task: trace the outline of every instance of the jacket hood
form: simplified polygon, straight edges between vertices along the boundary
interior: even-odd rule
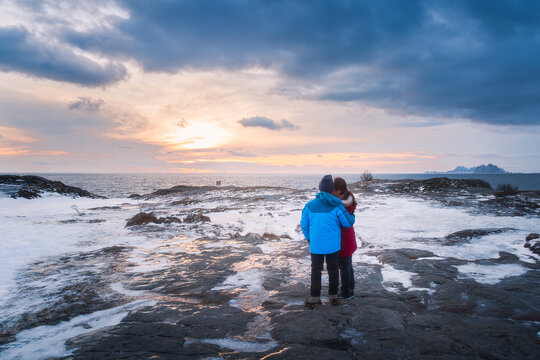
[[[353,198],[351,195],[346,199],[341,200],[343,205],[347,208],[349,206],[353,203]]]
[[[336,207],[342,204],[340,199],[327,192],[319,192],[316,197],[325,204],[331,206]]]

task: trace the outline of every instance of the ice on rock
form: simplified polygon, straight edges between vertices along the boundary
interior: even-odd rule
[[[409,288],[412,286],[411,277],[415,274],[410,272],[402,270],[395,269],[395,268],[389,265],[385,264],[381,269],[381,273],[383,278],[383,283],[386,289],[390,291],[396,292],[396,289],[394,287],[396,283],[400,283],[405,288]]]
[[[262,288],[262,278],[263,272],[259,269],[255,268],[249,270],[238,272],[230,276],[220,285],[211,289],[214,290],[228,290],[238,288],[245,287],[253,291],[258,290]]]
[[[480,283],[489,284],[495,284],[505,278],[513,276],[519,276],[525,273],[529,270],[521,265],[517,264],[484,265],[481,265],[473,263],[462,265],[457,267],[462,276],[472,278]]]
[[[218,345],[220,347],[236,351],[247,352],[261,352],[269,350],[279,345],[275,341],[261,342],[252,342],[229,338],[223,339],[205,339],[201,340],[201,342]]]

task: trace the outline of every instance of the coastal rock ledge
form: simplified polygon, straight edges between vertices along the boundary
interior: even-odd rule
[[[24,176],[12,175],[0,175],[0,193],[3,193],[12,198],[24,198],[28,199],[39,198],[44,193],[55,193],[67,196],[77,197],[100,198],[105,198],[105,197],[91,193],[78,187],[65,185],[65,184],[59,181],[52,181],[39,176],[29,175]]]

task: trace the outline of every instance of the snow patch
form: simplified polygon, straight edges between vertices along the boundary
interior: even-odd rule
[[[480,265],[473,263],[463,265],[457,266],[458,271],[465,277],[471,278],[480,283],[493,285],[501,281],[502,279],[513,276],[519,276],[530,270],[518,264],[485,265]]]
[[[253,291],[262,289],[262,278],[263,272],[259,269],[250,269],[250,270],[238,272],[230,276],[220,285],[211,289],[214,290],[228,290],[238,288],[245,287]]]
[[[388,291],[397,292],[395,284],[401,283],[404,288],[408,288],[412,287],[411,276],[415,275],[415,274],[407,271],[395,269],[395,268],[389,265],[385,264],[381,269],[381,273],[383,277],[383,285]]]
[[[222,339],[204,339],[200,342],[207,343],[217,345],[223,348],[241,352],[261,352],[269,350],[276,347],[278,345],[275,341],[261,342],[253,342],[228,338]]]

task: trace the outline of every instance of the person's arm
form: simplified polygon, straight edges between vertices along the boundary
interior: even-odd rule
[[[337,209],[337,211],[338,219],[341,225],[346,228],[349,228],[353,226],[355,222],[355,218],[354,214],[349,214],[345,207],[341,204]]]
[[[302,216],[300,224],[302,231],[305,237],[308,242],[310,241],[309,236],[309,210],[306,205],[302,211]]]

